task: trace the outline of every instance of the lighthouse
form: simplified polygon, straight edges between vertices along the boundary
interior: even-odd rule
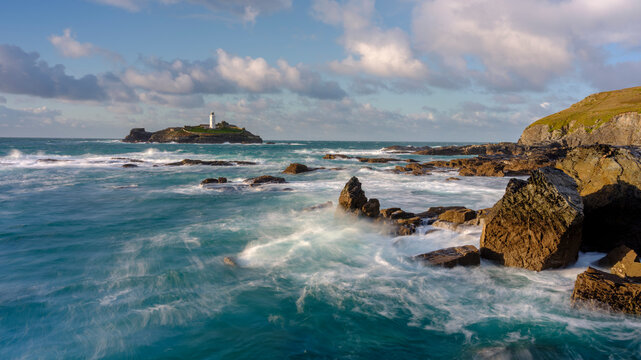
[[[213,112],[211,112],[210,117],[209,125],[210,129],[214,129],[215,121],[215,113]]]

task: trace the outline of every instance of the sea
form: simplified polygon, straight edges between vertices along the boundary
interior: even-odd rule
[[[367,197],[379,199],[382,208],[398,207],[415,213],[431,207],[459,205],[474,209],[490,208],[503,195],[508,178],[462,177],[457,181],[448,181],[456,172],[435,172],[424,177],[391,173],[397,163],[369,164],[352,159],[322,160],[328,152],[354,156],[411,158],[421,161],[453,158],[389,153],[382,149],[390,145],[451,145],[455,143],[424,143],[275,141],[271,144],[129,144],[117,140],[0,138],[0,359],[626,359],[641,358],[641,320],[636,317],[571,305],[570,298],[576,276],[604,254],[582,252],[577,263],[565,269],[538,272],[504,267],[483,260],[480,267],[434,268],[412,261],[414,255],[456,245],[479,245],[480,229],[473,228],[458,232],[423,226],[412,236],[391,236],[374,223],[334,214],[340,190],[353,175],[359,178]],[[253,161],[258,165],[218,166],[168,166],[164,165],[184,159]],[[242,180],[262,175],[284,176],[288,183],[249,187]],[[283,175],[281,171],[294,162],[326,168],[303,174]],[[199,182],[209,177],[226,177],[230,183],[202,187]],[[335,206],[309,211],[303,209],[332,200]],[[231,257],[237,266],[225,264],[224,257]],[[133,158],[137,167],[123,168]]]

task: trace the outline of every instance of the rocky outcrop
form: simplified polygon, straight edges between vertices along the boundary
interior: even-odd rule
[[[619,245],[624,244],[637,251],[641,251],[641,223],[640,219],[641,209],[641,160],[638,153],[633,150],[602,145],[576,148],[569,152],[565,158],[556,163],[556,167],[573,177],[578,185],[579,192],[583,199],[585,215],[582,250],[607,252]]]
[[[440,266],[450,268],[457,266],[475,266],[480,265],[480,260],[479,251],[474,245],[463,245],[465,246],[447,248],[427,253],[415,256],[414,259],[422,261],[426,264],[434,266]]]
[[[310,168],[303,164],[297,163],[291,163],[283,172],[283,173],[288,174],[296,174],[308,172],[316,170],[319,170],[316,168]]]
[[[148,132],[143,128],[135,128],[131,129],[130,134],[126,136],[123,140],[123,142],[137,143],[138,142],[148,142],[151,137],[153,133],[149,132]]]
[[[421,218],[412,213],[406,212],[399,208],[380,209],[380,204],[378,200],[373,198],[368,200],[361,186],[360,182],[357,177],[352,177],[345,185],[339,197],[337,211],[352,214],[391,226],[393,235],[409,235],[414,233],[421,222]]]
[[[545,124],[534,124],[525,129],[519,140],[519,144],[526,145],[543,145],[557,143],[572,147],[597,144],[605,144],[623,146],[633,145],[637,146],[641,146],[641,114],[637,112],[627,112],[615,116],[609,121],[603,123],[599,126],[595,128],[587,128],[583,126],[576,126],[572,123],[557,129],[551,129],[549,125]]]
[[[202,180],[200,184],[202,185],[211,184],[218,184],[227,183],[227,178],[223,177],[218,177],[220,178],[209,178]]]
[[[251,186],[257,186],[265,184],[277,184],[286,183],[285,179],[281,177],[276,177],[268,175],[263,175],[258,177],[247,179],[243,181]]]
[[[155,132],[148,132],[143,128],[135,128],[131,130],[129,135],[122,140],[124,142],[141,142],[164,143],[172,142],[181,143],[262,143],[260,136],[255,135],[248,131],[229,124],[227,129],[222,129],[212,130],[196,126],[197,127],[173,127]]]
[[[616,311],[634,314],[641,314],[641,283],[629,280],[589,267],[586,271],[578,275],[575,284],[572,296],[572,300],[575,305],[588,303],[587,304]]]
[[[346,184],[340,194],[338,201],[338,207],[343,210],[347,212],[351,212],[359,214],[363,206],[368,200],[364,192],[361,187],[361,184],[357,177],[352,177]]]
[[[481,238],[481,256],[498,262],[508,266],[519,267],[538,271],[549,268],[563,267],[576,261],[581,240],[581,231],[583,223],[583,204],[574,180],[560,170],[548,167],[534,171],[528,181],[512,179],[507,186],[505,195],[491,210],[484,226]]]

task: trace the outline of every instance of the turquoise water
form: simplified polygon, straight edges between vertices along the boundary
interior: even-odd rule
[[[353,175],[359,176],[368,197],[378,197],[383,207],[397,206],[410,211],[424,211],[428,206],[463,205],[472,208],[487,208],[501,197],[508,178],[464,178],[457,182],[444,181],[452,172],[420,177],[386,173],[394,164],[363,164],[353,160],[321,160],[326,152],[368,156],[394,156],[379,150],[392,143],[358,142],[278,142],[273,145],[126,144],[111,140],[13,139],[0,139],[0,359],[166,358],[171,359],[330,359],[477,358],[554,359],[641,358],[641,320],[633,317],[572,308],[569,299],[576,275],[600,254],[582,254],[578,263],[567,269],[537,273],[483,263],[480,268],[430,269],[408,260],[409,256],[449,246],[479,243],[478,230],[459,233],[443,230],[424,234],[430,227],[424,225],[416,235],[396,238],[381,233],[372,223],[334,217],[334,209],[302,213],[305,207],[336,199],[344,184]],[[238,184],[242,179],[265,174],[276,175],[292,161],[318,166],[343,168],[286,176],[289,183],[249,189]],[[155,166],[185,158],[213,160],[246,160],[260,163],[255,166],[212,167],[208,166],[175,167]],[[234,182],[210,189],[198,186],[202,178],[224,176]],[[126,161],[111,158],[126,157],[145,161],[136,168],[121,168]],[[239,265],[233,268],[222,263],[225,256],[233,256]],[[412,156],[422,161],[442,157]],[[38,159],[67,160],[41,163]]]

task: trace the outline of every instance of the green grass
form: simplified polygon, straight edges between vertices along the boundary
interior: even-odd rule
[[[189,132],[195,133],[212,134],[233,134],[240,133],[243,131],[242,129],[234,128],[212,129],[204,128],[197,126],[193,126],[195,127],[185,127],[184,129]]]
[[[570,131],[581,126],[590,132],[605,123],[611,120],[616,115],[627,112],[637,112],[641,113],[641,87],[631,88],[599,93],[591,95],[579,102],[574,104],[569,108],[541,119],[531,124],[530,126],[539,125],[548,125],[550,131],[566,128]]]

